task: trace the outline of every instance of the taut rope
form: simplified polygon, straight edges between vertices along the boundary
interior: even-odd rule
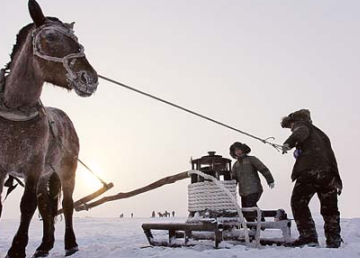
[[[268,144],[274,148],[278,151],[282,150],[285,148],[283,146],[269,141],[270,139],[274,139],[274,137],[270,137],[263,139],[261,138],[233,127],[216,120],[193,111],[171,102],[155,96],[137,89],[106,77],[101,75],[98,75],[99,78],[120,86],[151,98],[184,111],[191,114],[212,122],[232,130],[245,135],[252,138],[260,141],[265,144]]]

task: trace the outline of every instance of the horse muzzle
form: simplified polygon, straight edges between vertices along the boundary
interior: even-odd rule
[[[92,95],[97,89],[97,87],[99,83],[97,74],[93,75],[94,74],[90,75],[89,72],[85,71],[80,71],[75,73],[76,77],[72,77],[68,76],[68,82],[72,89],[73,88],[78,95],[82,97],[88,97]]]

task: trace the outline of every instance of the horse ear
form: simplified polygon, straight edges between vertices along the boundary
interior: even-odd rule
[[[73,22],[69,24],[69,27],[72,31],[74,28],[75,22]]]
[[[73,23],[64,23],[65,27],[71,30],[75,29],[74,28],[75,22],[71,22]]]
[[[30,15],[36,26],[37,27],[39,27],[44,24],[45,20],[45,17],[42,11],[40,6],[39,5],[36,1],[37,0],[29,0],[28,4],[29,10]]]

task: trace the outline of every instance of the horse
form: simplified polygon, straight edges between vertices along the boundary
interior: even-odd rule
[[[28,0],[29,12],[33,22],[22,28],[18,34],[16,43],[10,56],[10,60],[3,72],[0,85],[0,200],[5,178],[18,177],[23,178],[25,183],[23,195],[20,203],[21,219],[19,227],[13,239],[12,244],[7,253],[7,258],[22,258],[26,256],[25,249],[28,242],[28,229],[35,210],[38,208],[43,222],[43,237],[40,246],[36,249],[34,257],[44,257],[48,255],[54,244],[54,223],[62,188],[62,202],[65,224],[65,256],[70,255],[78,251],[78,246],[73,228],[73,193],[75,185],[75,174],[79,150],[79,140],[71,120],[62,110],[50,107],[44,107],[40,101],[40,97],[44,83],[47,82],[70,91],[74,90],[80,97],[89,97],[96,91],[98,84],[98,75],[85,57],[84,51],[73,31],[73,24],[64,23],[55,17],[45,17],[39,4],[34,0]],[[0,201],[0,217],[2,209],[2,205]]]

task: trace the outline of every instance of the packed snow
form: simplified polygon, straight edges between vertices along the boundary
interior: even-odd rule
[[[260,257],[275,258],[295,258],[304,257],[308,258],[312,257],[321,258],[360,258],[360,218],[346,219],[341,219],[342,233],[344,244],[338,249],[331,249],[325,248],[325,240],[323,228],[323,223],[321,218],[315,218],[319,235],[320,247],[316,248],[312,247],[294,248],[274,246],[263,246],[259,248],[248,248],[243,245],[236,245],[232,246],[228,244],[224,245],[227,248],[215,249],[210,245],[203,244],[193,247],[172,248],[164,247],[150,247],[140,225],[146,222],[184,222],[187,218],[126,218],[122,219],[118,218],[75,218],[74,221],[76,233],[80,251],[74,254],[71,258],[82,258],[131,257],[138,258],[146,257],[173,258],[178,257],[195,258],[225,258],[248,257],[255,258]],[[10,246],[13,237],[17,229],[19,221],[14,219],[5,219],[0,221],[0,257],[5,257],[7,251]],[[42,225],[40,220],[34,217],[30,229],[30,238],[27,250],[27,257],[31,257],[40,242],[42,235]],[[59,220],[56,225],[56,240],[54,249],[50,253],[49,257],[64,257],[64,252],[63,247],[64,221]],[[292,231],[293,238],[299,236],[293,224]],[[262,234],[275,234],[265,230]]]

